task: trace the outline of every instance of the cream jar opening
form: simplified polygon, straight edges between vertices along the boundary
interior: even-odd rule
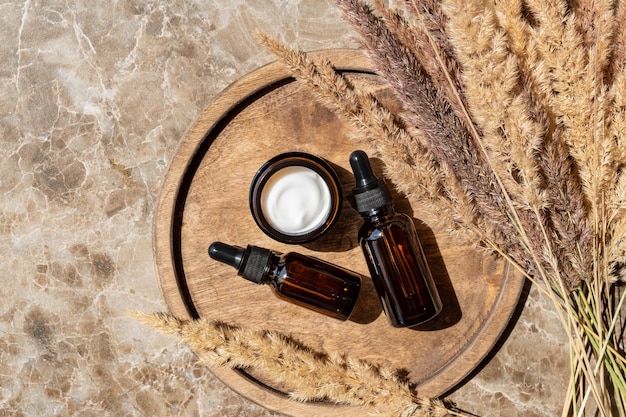
[[[276,156],[262,166],[253,179],[250,191],[250,205],[253,217],[261,230],[274,239],[284,243],[306,243],[318,238],[328,231],[337,219],[341,208],[341,187],[336,173],[326,161],[313,155],[300,152],[291,152]]]

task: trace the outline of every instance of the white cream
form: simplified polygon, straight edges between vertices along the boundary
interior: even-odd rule
[[[300,235],[305,234],[315,229],[325,221],[331,210],[331,195],[328,187],[320,175],[310,168],[299,166],[289,166],[276,171],[267,181],[261,193],[261,205],[264,216],[273,228],[286,235]]]

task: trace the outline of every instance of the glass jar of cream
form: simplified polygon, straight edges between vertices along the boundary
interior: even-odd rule
[[[326,233],[336,221],[340,213],[342,202],[342,191],[338,176],[332,167],[324,160],[314,155],[301,152],[289,152],[277,156],[269,160],[258,170],[251,184],[249,200],[253,218],[262,231],[272,238],[283,243],[296,244],[311,242]]]

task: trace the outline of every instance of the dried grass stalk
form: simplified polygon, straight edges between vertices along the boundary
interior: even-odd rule
[[[607,48],[604,42],[596,42],[596,34],[590,38],[594,41],[595,49],[586,50],[584,40],[580,38],[576,24],[577,16],[570,12],[566,2],[555,0],[529,0],[528,4],[530,11],[539,23],[535,26],[528,25],[528,34],[534,41],[536,59],[531,63],[530,68],[544,68],[541,72],[533,71],[537,74],[536,81],[546,93],[547,106],[558,116],[557,122],[563,126],[563,138],[568,145],[570,153],[575,160],[579,171],[586,197],[595,211],[602,205],[600,198],[603,188],[615,180],[615,162],[606,158],[613,158],[614,141],[605,134],[607,127],[607,91],[603,83],[604,79],[600,57],[606,55],[607,51],[596,48]],[[608,28],[599,26],[593,29],[597,32],[606,32]],[[610,26],[608,22],[601,20],[599,24]]]
[[[262,369],[273,382],[294,387],[289,396],[296,401],[328,401],[342,405],[374,407],[376,416],[435,417],[460,416],[467,415],[438,400],[418,398],[407,382],[402,380],[394,370],[337,354],[329,355],[314,351],[289,337],[276,332],[250,330],[220,322],[211,322],[203,319],[191,320],[182,320],[165,313],[155,313],[129,312],[131,317],[163,333],[176,335],[195,352],[199,355],[200,361],[210,366],[245,369],[252,368]]]
[[[520,84],[521,78],[518,69],[517,57],[508,51],[507,44],[508,39],[504,31],[496,25],[496,19],[492,10],[478,7],[482,2],[468,1],[459,9],[448,9],[451,39],[457,46],[457,56],[463,69],[464,91],[473,119],[481,129],[486,148],[495,164],[495,168],[499,173],[510,193],[520,199],[528,201],[531,206],[544,207],[546,197],[541,188],[543,184],[536,156],[541,146],[541,140],[548,127],[539,120],[533,120],[528,113],[528,98]],[[483,81],[479,83],[471,82],[479,76]],[[454,6],[443,3],[449,7]]]
[[[626,58],[626,26],[622,23],[626,21],[626,3],[623,1],[617,1],[614,5],[614,15],[612,23],[612,36],[610,48],[610,61],[606,73],[606,82],[610,85],[615,79],[616,75],[622,72]]]
[[[599,74],[605,74],[608,68],[611,53],[610,46],[612,42],[614,34],[614,5],[612,1],[608,0],[578,0],[573,3],[573,15],[576,16],[576,28],[581,38],[583,47],[589,51],[589,55],[590,61],[595,61],[595,71]]]
[[[452,54],[452,50],[444,31],[444,18],[438,3],[432,4],[430,8],[414,9],[416,18],[409,22],[397,11],[386,6],[382,0],[376,0],[373,7],[382,17],[388,29],[397,39],[401,39],[403,43],[423,66],[424,72],[429,75],[433,84],[444,96],[458,115],[463,114],[463,104],[459,92],[462,88],[461,73],[457,62]]]

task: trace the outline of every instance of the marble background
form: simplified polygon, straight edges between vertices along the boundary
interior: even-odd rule
[[[331,2],[318,0],[125,0],[101,1],[71,0],[0,0],[0,273],[0,415],[35,416],[79,415],[84,416],[278,416],[231,391],[196,362],[195,356],[172,337],[160,335],[126,317],[125,310],[161,311],[166,309],[158,288],[151,246],[151,230],[158,194],[169,162],[184,131],[222,89],[245,74],[274,59],[252,37],[255,30],[266,31],[306,50],[351,46],[350,33]],[[542,416],[559,414],[567,375],[567,344],[550,304],[532,289],[517,323],[495,355],[481,370],[449,397],[462,408],[482,416]]]

